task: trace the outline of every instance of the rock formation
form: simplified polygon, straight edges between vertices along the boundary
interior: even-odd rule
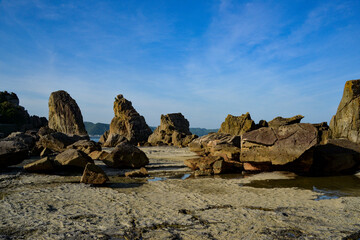
[[[297,115],[289,118],[285,118],[281,117],[280,116],[275,118],[269,122],[268,121],[268,126],[271,127],[276,128],[282,126],[288,125],[296,123],[300,123],[301,119],[302,119],[305,117],[301,115]]]
[[[255,123],[254,122],[251,118],[250,114],[247,111],[247,113],[240,116],[234,116],[229,114],[221,125],[220,129],[219,129],[218,133],[224,133],[234,135],[240,135],[240,136],[246,132],[251,131],[256,129]]]
[[[139,143],[146,142],[152,131],[146,123],[145,118],[138,113],[133,107],[131,102],[126,99],[120,93],[115,99],[114,105],[113,107],[115,116],[112,120],[110,126],[110,130],[103,135],[100,142],[106,142],[109,136],[117,134],[126,138],[130,143],[135,144]],[[117,146],[110,143],[105,144],[110,147]]]
[[[260,129],[246,133],[242,136],[241,151],[241,156],[240,158],[242,162],[253,163],[254,165],[259,164],[268,164],[278,166],[287,164],[294,161],[302,155],[307,150],[314,146],[318,143],[318,130],[313,125],[297,123],[289,125],[281,126],[277,128],[273,128],[269,127]],[[245,165],[245,171],[247,165]]]
[[[10,93],[6,92],[0,92],[0,132],[7,136],[12,132],[21,131],[25,131],[31,129],[38,129],[43,126],[47,126],[47,121],[45,117],[31,116],[29,115],[25,108],[19,105],[19,99],[15,93]]]
[[[107,166],[115,168],[139,168],[143,167],[149,163],[149,160],[144,152],[132,145],[124,143],[121,143],[115,147],[113,151],[104,158],[103,161]]]
[[[330,123],[331,137],[335,139],[340,138],[344,138],[356,143],[360,143],[360,79],[356,80],[346,81],[345,85],[342,98],[337,110],[336,115],[333,116]]]
[[[189,144],[189,149],[199,155],[204,157],[209,156],[218,157],[222,157],[226,160],[240,161],[240,136],[236,136],[228,134],[220,133],[211,133],[196,139]]]
[[[173,114],[161,115],[161,119],[160,126],[157,127],[152,135],[149,136],[148,141],[150,143],[153,145],[173,145],[181,147],[187,146],[193,139],[197,138],[196,134],[193,136],[189,130],[189,123],[187,119],[180,113],[171,113]]]
[[[189,149],[194,152],[201,156],[200,158],[189,159],[184,162],[186,166],[190,168],[195,171],[195,175],[199,176],[202,175],[207,175],[227,173],[241,172],[243,169],[243,165],[240,161],[240,136],[221,133],[211,133],[196,139],[189,144]]]
[[[83,121],[83,118],[80,109],[77,104],[75,100],[65,91],[61,91],[52,92],[49,99],[49,121],[48,126],[52,129],[70,135],[87,135]]]

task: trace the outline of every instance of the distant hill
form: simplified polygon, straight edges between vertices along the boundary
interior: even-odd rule
[[[105,131],[109,130],[109,124],[101,123],[97,123],[95,124],[91,122],[84,122],[85,126],[86,129],[89,135],[102,135]],[[219,129],[214,129],[196,128],[190,128],[190,132],[199,136],[203,136],[208,134],[211,132],[217,132],[218,130]],[[156,128],[151,126],[150,127],[153,132]]]
[[[95,124],[91,122],[84,122],[86,130],[87,131],[89,135],[102,135],[105,131],[109,130],[109,124],[101,123],[97,123]]]

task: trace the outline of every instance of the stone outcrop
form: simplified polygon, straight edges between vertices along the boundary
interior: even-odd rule
[[[109,179],[105,172],[98,166],[92,163],[88,163],[85,168],[82,176],[80,182],[82,183],[100,185],[105,184]]]
[[[132,105],[132,103],[126,99],[120,93],[115,99],[113,108],[115,116],[111,122],[109,131],[104,134],[100,142],[106,142],[108,137],[113,134],[117,134],[126,138],[130,143],[135,144],[146,142],[148,138],[152,132],[149,126],[145,123],[145,118],[138,113]],[[110,147],[110,142],[106,145]],[[111,145],[112,148],[117,145]]]
[[[220,133],[211,133],[196,139],[189,144],[189,149],[194,152],[201,156],[211,156],[218,157],[218,156],[222,157],[226,160],[240,161],[239,156],[240,158],[240,143],[241,141],[240,136],[236,136],[228,134]]]
[[[89,163],[93,163],[93,161],[91,158],[81,151],[74,149],[67,149],[67,150],[59,154],[55,157],[55,163],[59,165],[68,167],[85,168],[86,164]]]
[[[145,153],[136,147],[132,145],[124,143],[121,143],[115,147],[113,151],[104,158],[103,161],[107,166],[115,168],[139,168],[143,167],[149,163],[149,160]]]
[[[330,124],[331,133],[331,137],[335,139],[340,138],[344,138],[349,140],[355,143],[360,143],[360,79],[356,80],[346,81],[345,85],[342,98],[337,110],[336,114],[332,118]]]
[[[300,123],[301,119],[302,119],[305,117],[301,115],[297,115],[289,118],[285,118],[281,117],[280,116],[275,118],[269,122],[268,121],[268,126],[271,127],[276,128],[282,126],[298,123]]]
[[[291,163],[297,159],[307,150],[319,143],[319,136],[318,129],[311,124],[295,123],[297,124],[285,125],[276,128],[266,127],[243,134],[241,144],[241,157],[240,155],[241,162],[250,163],[245,165],[244,166],[245,170],[250,170],[245,167],[261,167],[262,165],[281,166]]]
[[[187,119],[180,113],[171,113],[173,114],[161,115],[160,127],[159,125],[155,130],[154,133],[149,136],[148,142],[153,145],[173,145],[177,146],[182,147],[186,146],[198,136],[192,135],[189,129],[189,123]]]
[[[219,129],[218,133],[222,133],[234,135],[240,135],[240,136],[246,132],[248,132],[256,129],[256,126],[249,113],[244,114],[240,115],[242,116],[234,116],[229,114],[221,125],[220,129]]]
[[[19,99],[15,93],[9,93],[5,91],[0,93],[0,132],[6,136],[13,132],[20,131],[24,132],[31,129],[38,129],[43,126],[47,125],[47,121],[45,117],[31,116],[29,115],[25,108],[19,105]]]
[[[62,133],[69,135],[87,135],[83,121],[83,118],[80,109],[77,104],[75,100],[65,91],[60,90],[55,92],[51,93],[48,104],[49,108],[49,121],[48,125],[50,128]]]

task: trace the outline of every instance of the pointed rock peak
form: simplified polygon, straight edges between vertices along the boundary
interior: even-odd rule
[[[56,131],[71,135],[87,135],[83,121],[83,118],[79,107],[76,102],[65,90],[60,90],[55,92],[51,93],[49,100],[49,122],[48,124],[49,128],[56,130]]]

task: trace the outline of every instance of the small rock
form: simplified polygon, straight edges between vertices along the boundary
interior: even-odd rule
[[[147,172],[146,168],[142,167],[142,168],[139,169],[141,170],[129,172],[125,173],[125,176],[128,177],[148,177],[149,175],[148,170]]]
[[[85,167],[83,174],[80,181],[82,183],[93,184],[100,185],[106,183],[109,179],[108,177],[102,169],[98,166],[92,163],[88,163]]]

